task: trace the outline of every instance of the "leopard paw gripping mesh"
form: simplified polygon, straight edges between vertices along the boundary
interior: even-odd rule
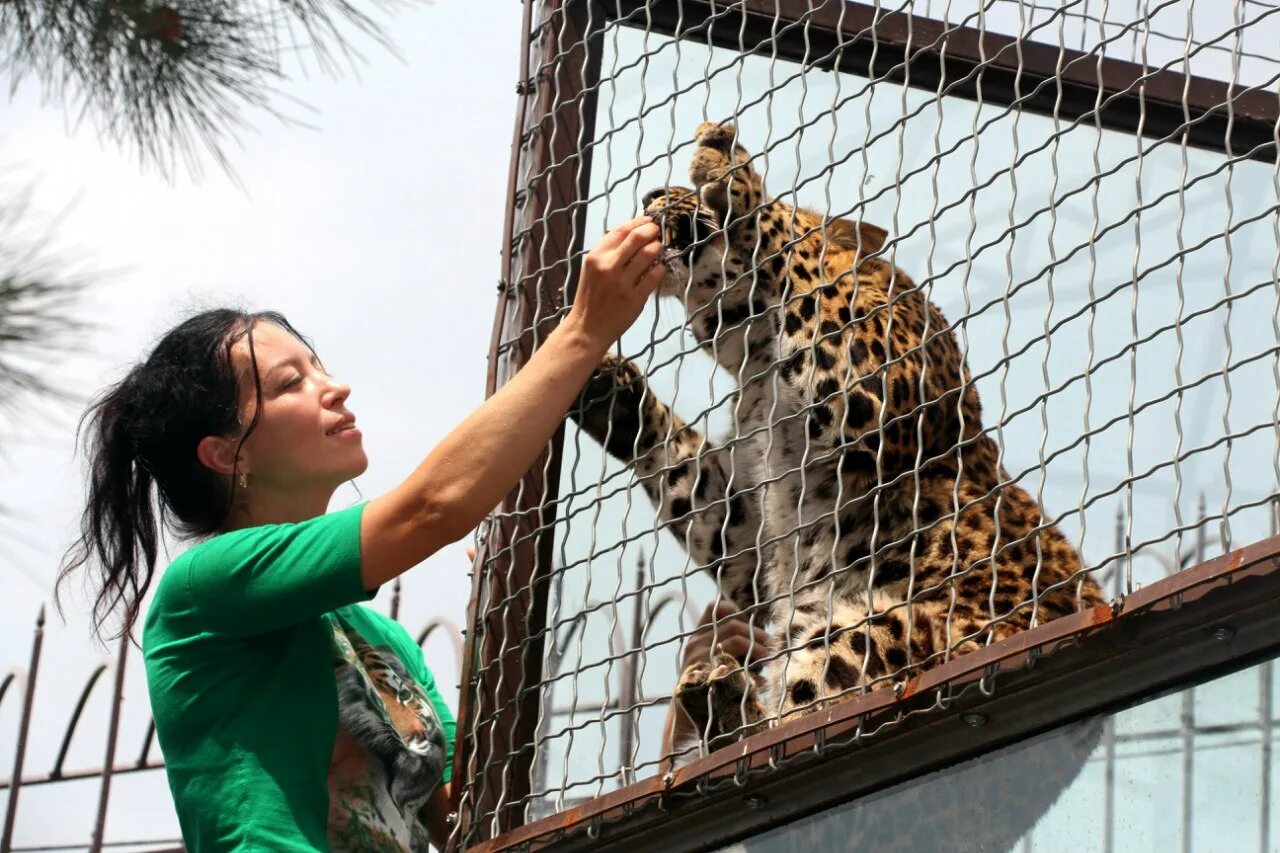
[[[483,530],[462,704],[467,731],[458,763],[465,839],[472,842],[686,767],[717,751],[878,691],[901,696],[920,675],[1073,614],[1097,612],[1188,566],[1273,533],[1280,453],[1275,424],[1280,407],[1280,183],[1275,164],[1280,7],[1257,2],[944,2],[582,2],[527,2],[502,285],[491,358],[491,388],[511,374],[566,310],[581,254],[609,224],[645,211],[662,226],[667,275],[653,304],[594,373],[558,441]],[[764,635],[742,661],[710,644],[698,660],[684,654],[707,604],[721,598]],[[670,742],[663,729],[673,705],[696,732]],[[1100,738],[1094,729],[1083,740],[1076,769]]]

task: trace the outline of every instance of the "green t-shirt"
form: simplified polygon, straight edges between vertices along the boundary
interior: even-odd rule
[[[416,814],[440,782],[448,781],[454,734],[454,718],[441,698],[419,648],[398,623],[356,603],[371,598],[362,585],[359,546],[362,505],[301,523],[260,526],[218,536],[179,555],[161,578],[143,630],[143,653],[156,729],[186,846],[193,852],[238,850],[420,849],[426,842]],[[402,812],[387,826],[387,804]]]

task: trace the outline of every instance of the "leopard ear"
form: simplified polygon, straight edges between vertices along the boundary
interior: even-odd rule
[[[887,231],[879,227],[866,222],[841,219],[832,219],[826,225],[827,239],[831,244],[845,249],[858,250],[863,255],[873,254],[883,248],[887,240]]]

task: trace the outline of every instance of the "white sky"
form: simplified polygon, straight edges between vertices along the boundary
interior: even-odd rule
[[[183,174],[170,184],[86,129],[70,130],[58,104],[42,105],[37,88],[24,85],[0,112],[0,175],[5,193],[31,185],[33,234],[52,230],[56,256],[77,267],[120,271],[94,288],[85,312],[103,330],[89,340],[92,358],[49,364],[50,372],[89,394],[119,375],[162,331],[195,306],[229,303],[282,310],[316,345],[329,367],[354,386],[350,404],[361,422],[372,464],[358,484],[367,499],[396,484],[483,395],[486,357],[493,315],[518,55],[519,4],[503,2],[480,14],[476,3],[438,0],[432,5],[406,8],[388,26],[405,61],[363,44],[369,64],[339,82],[316,73],[285,88],[316,111],[302,114],[314,128],[284,127],[268,116],[252,116],[255,129],[231,158],[247,192],[212,167],[197,184]],[[0,422],[0,504],[13,513],[0,523],[0,668],[26,664],[35,614],[49,595],[58,558],[73,535],[83,479],[71,448],[78,409],[67,406],[50,419],[32,414],[16,423]],[[49,773],[75,697],[105,651],[89,642],[82,604],[74,602],[65,627],[55,615],[49,622],[26,773]],[[89,840],[98,789],[93,781],[30,788],[21,794],[16,844],[83,843]],[[469,590],[462,544],[448,548],[406,576],[401,619],[412,633],[437,615],[462,624]],[[108,826],[109,838],[178,836],[162,772],[117,779]],[[103,682],[92,701],[66,764],[68,769],[101,764],[109,684]],[[135,759],[149,715],[140,661],[135,655],[129,666],[120,759]],[[457,675],[450,643],[439,637],[426,650],[446,697],[455,702]],[[12,694],[0,708],[0,776],[12,767],[18,703]],[[358,500],[346,487],[335,497],[335,508]],[[375,605],[390,606],[386,591]]]

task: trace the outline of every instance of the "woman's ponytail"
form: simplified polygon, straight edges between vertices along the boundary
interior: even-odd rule
[[[137,396],[141,367],[135,367],[126,378],[99,396],[80,422],[89,464],[86,504],[81,517],[81,536],[68,552],[58,576],[59,587],[77,568],[90,567],[97,592],[92,610],[94,631],[103,637],[105,623],[122,603],[122,634],[135,624],[142,600],[154,574],[158,550],[158,526],[154,476],[138,456],[135,430],[129,411]]]

